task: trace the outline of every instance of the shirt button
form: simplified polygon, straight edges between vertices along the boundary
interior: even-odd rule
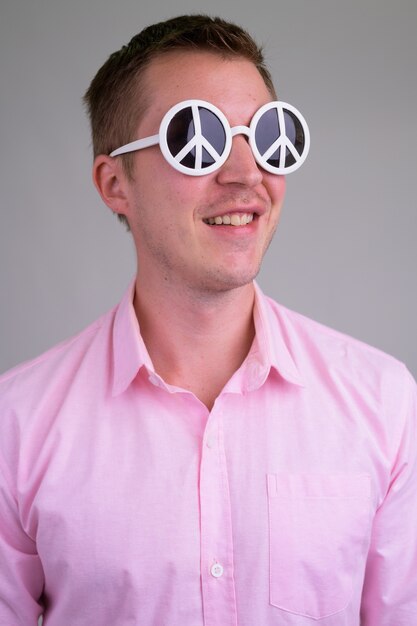
[[[222,576],[224,571],[223,567],[218,563],[215,563],[211,568],[211,570],[210,570],[213,577],[218,578]]]
[[[213,436],[209,436],[206,441],[206,446],[209,448],[213,448],[215,444],[215,437]]]

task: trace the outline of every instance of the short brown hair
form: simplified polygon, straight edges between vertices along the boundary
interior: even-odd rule
[[[183,50],[205,50],[217,53],[224,57],[243,57],[254,63],[272,96],[276,97],[271,75],[265,65],[262,49],[244,29],[219,17],[197,14],[180,16],[149,26],[133,37],[128,44],[112,54],[96,74],[84,96],[90,119],[94,157],[100,154],[108,154],[113,150],[135,139],[134,135],[141,116],[146,108],[146,97],[141,89],[141,79],[144,71],[154,58],[168,52]],[[124,170],[128,176],[132,176],[132,154],[122,155]],[[125,217],[121,216],[122,221],[126,222]]]

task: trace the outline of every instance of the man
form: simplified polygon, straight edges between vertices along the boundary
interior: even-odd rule
[[[279,104],[259,49],[246,32],[231,24],[204,16],[185,16],[149,27],[109,58],[94,79],[86,95],[93,129],[94,182],[105,203],[129,225],[137,250],[137,275],[121,304],[76,337],[2,377],[0,406],[1,528],[0,623],[10,626],[34,624],[42,612],[46,625],[235,626],[305,626],[319,621],[326,626],[411,626],[417,623],[417,421],[415,384],[403,365],[389,356],[290,311],[268,299],[253,282],[278,223],[285,191],[285,174],[300,165],[308,150],[308,129],[297,109]]]

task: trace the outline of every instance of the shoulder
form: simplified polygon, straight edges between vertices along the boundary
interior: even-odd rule
[[[0,375],[0,411],[7,406],[24,403],[35,396],[39,398],[46,394],[50,396],[58,386],[67,383],[76,373],[92,352],[97,352],[101,344],[109,345],[107,340],[110,333],[115,307],[74,336],[63,341],[36,357],[20,364]]]
[[[392,393],[395,389],[400,390],[406,385],[412,384],[413,380],[406,367],[400,360],[380,349],[292,310],[278,303],[271,298],[265,297],[270,322],[280,334],[284,336],[285,343],[301,371],[315,380],[320,379],[330,383],[371,390],[376,393]]]

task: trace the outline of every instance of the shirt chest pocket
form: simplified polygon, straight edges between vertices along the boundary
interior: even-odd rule
[[[366,475],[308,475],[268,474],[270,573],[270,603],[284,610],[318,620],[344,610],[351,599],[354,579],[358,577],[358,568],[364,565],[370,534],[370,478]]]

